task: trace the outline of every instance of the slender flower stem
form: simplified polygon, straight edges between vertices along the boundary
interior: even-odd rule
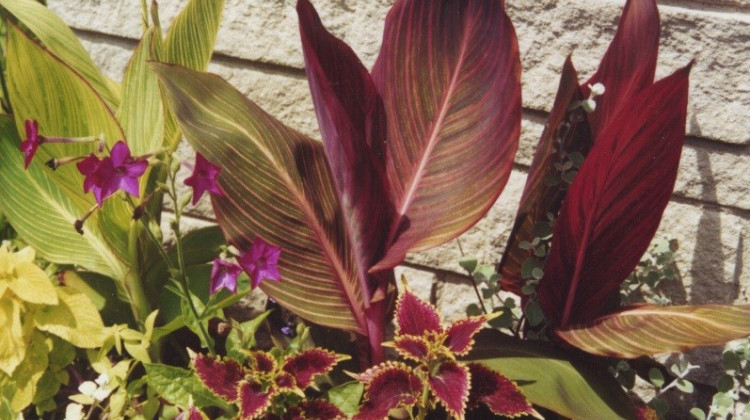
[[[476,280],[472,274],[469,275],[475,292],[479,303],[484,314],[486,315],[489,313],[486,308],[480,293],[478,289],[478,284],[477,286]],[[462,246],[460,241],[457,237],[456,240],[462,258],[465,257],[465,254]]]

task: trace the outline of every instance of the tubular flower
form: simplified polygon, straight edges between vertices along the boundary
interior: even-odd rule
[[[216,258],[213,263],[210,280],[210,294],[214,294],[223,288],[224,288],[233,293],[237,293],[237,278],[242,271],[242,268],[236,264],[220,258]]]
[[[184,183],[193,188],[192,204],[195,205],[206,191],[213,195],[222,196],[224,195],[218,184],[217,179],[219,173],[221,169],[207,160],[200,153],[196,153],[195,167],[190,177],[186,178]]]
[[[100,159],[93,154],[77,164],[78,170],[86,177],[84,181],[84,192],[92,191],[98,204],[102,205],[103,200],[120,190],[136,197],[140,196],[138,179],[146,171],[148,164],[144,159],[132,157],[126,142],[121,141],[116,143],[112,149],[110,156]]]
[[[281,249],[266,242],[262,239],[258,237],[253,242],[250,250],[239,257],[238,261],[241,267],[247,272],[251,279],[252,288],[256,288],[264,280],[280,281],[280,275],[277,267],[277,263],[281,253]]]

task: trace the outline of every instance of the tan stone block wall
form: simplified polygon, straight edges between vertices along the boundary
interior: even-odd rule
[[[672,0],[659,2],[663,26],[658,78],[696,58],[691,77],[688,134],[674,196],[657,235],[678,239],[681,246],[678,263],[684,285],[677,299],[696,303],[717,302],[750,302],[750,174],[750,0]],[[593,72],[614,33],[624,0],[508,0],[508,10],[518,32],[524,69],[523,78],[524,117],[520,151],[508,186],[486,218],[459,239],[465,253],[477,255],[482,263],[494,263],[499,259],[512,223],[529,164],[557,87],[560,68],[566,56],[570,53],[583,79]],[[304,74],[293,0],[228,0],[211,71],[220,74],[272,114],[302,132],[317,137],[318,130]],[[77,31],[99,65],[113,78],[119,79],[140,34],[140,9],[136,0],[49,0],[49,6]],[[434,300],[448,317],[456,316],[475,298],[457,262],[461,255],[456,240],[436,249],[408,257],[408,266],[399,270],[412,277],[419,294]],[[328,28],[351,44],[368,67],[374,62],[380,45],[383,19],[393,0],[313,0]],[[184,0],[160,0],[161,17],[166,22],[173,18]],[[194,215],[198,224],[211,220],[210,205],[204,200]],[[181,152],[187,157],[192,154],[186,146]]]

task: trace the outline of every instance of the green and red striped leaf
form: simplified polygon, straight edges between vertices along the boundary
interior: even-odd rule
[[[720,345],[732,340],[750,336],[750,305],[706,305],[684,306],[660,306],[644,305],[605,316],[591,323],[575,327],[569,330],[556,331],[557,335],[569,344],[587,352],[608,357],[631,358],[669,352],[679,352],[701,346]]]
[[[533,255],[533,249],[525,250],[518,245],[523,241],[532,242],[535,237],[540,236],[535,229],[538,223],[547,221],[548,212],[557,215],[567,192],[567,184],[563,182],[551,183],[547,180],[559,175],[559,171],[555,168],[555,163],[561,163],[567,154],[578,152],[585,156],[591,148],[593,141],[587,121],[587,115],[581,107],[572,107],[576,102],[584,99],[578,80],[577,73],[569,56],[563,67],[560,83],[555,101],[540,139],[531,165],[515,221],[502,258],[497,270],[502,276],[500,282],[504,289],[520,295],[524,282],[521,272],[522,265],[526,259]]]
[[[375,83],[383,99],[387,117],[387,173],[396,214],[390,227],[386,255],[371,271],[393,267],[401,262],[407,252],[423,250],[444,243],[470,228],[490,209],[507,182],[518,143],[521,116],[520,63],[515,31],[504,10],[504,2],[497,0],[458,0],[434,1],[401,0],[396,3],[387,16],[382,49],[372,72]]]
[[[366,295],[357,276],[356,264],[345,228],[322,144],[290,129],[266,113],[219,77],[173,65],[153,64],[183,132],[192,146],[210,161],[222,165],[218,181],[226,197],[212,197],[217,219],[228,241],[241,250],[248,249],[256,235],[283,250],[277,265],[281,275],[281,282],[264,282],[260,287],[270,296],[295,313],[315,323],[346,330],[368,336],[369,330],[365,315]]]
[[[393,272],[389,270],[370,275],[367,270],[382,257],[394,211],[386,184],[384,147],[385,139],[384,111],[382,102],[370,75],[351,48],[326,30],[312,4],[307,0],[298,0],[297,9],[307,75],[327,158],[338,195],[347,235],[352,248],[352,254],[356,262],[357,277],[365,296],[368,319],[384,320],[393,303],[395,290]],[[379,346],[383,339],[381,334],[369,334],[372,346]]]
[[[690,64],[627,101],[600,135],[572,184],[556,221],[551,248],[543,277],[537,290],[542,307],[553,326],[562,327],[589,322],[612,310],[620,285],[636,266],[652,239],[673,189],[684,141]]]
[[[595,139],[616,116],[622,107],[626,107],[631,98],[653,84],[657,60],[660,31],[660,20],[656,0],[628,0],[624,8],[617,32],[602,60],[596,72],[582,87],[587,96],[589,92],[589,86],[598,83],[604,84],[606,90],[603,96],[596,99],[596,111],[591,114],[589,120]]]

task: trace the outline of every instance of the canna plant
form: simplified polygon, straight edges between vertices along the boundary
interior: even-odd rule
[[[277,264],[283,281],[260,286],[268,295],[298,315],[314,323],[355,333],[359,339],[363,366],[382,362],[386,320],[395,300],[394,268],[407,253],[439,245],[467,230],[485,214],[501,192],[509,176],[520,133],[520,67],[517,40],[502,1],[475,0],[434,2],[398,0],[387,16],[382,51],[371,73],[366,70],[349,46],[326,31],[310,1],[299,0],[297,9],[307,74],[322,136],[322,144],[283,125],[218,77],[171,64],[152,64],[187,140],[206,160],[223,165],[217,180],[225,196],[212,196],[213,210],[229,244],[246,249],[254,237],[261,237],[284,250]]]

